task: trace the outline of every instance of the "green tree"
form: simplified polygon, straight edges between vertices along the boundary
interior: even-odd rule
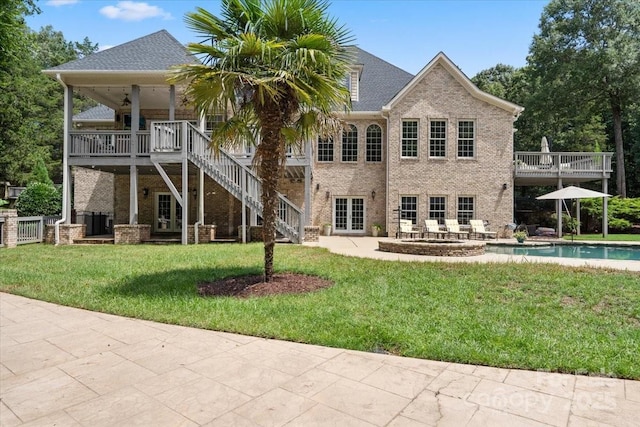
[[[2,61],[0,72],[0,149],[0,181],[9,181],[15,184],[26,184],[29,180],[30,172],[41,158],[54,179],[58,182],[61,178],[62,143],[63,137],[63,91],[58,83],[40,72],[44,68],[49,68],[95,51],[98,47],[86,39],[81,43],[73,43],[67,42],[61,32],[56,32],[49,26],[43,28],[38,32],[31,31],[22,20],[13,37],[17,40],[20,33],[20,43],[14,42],[10,54],[12,61]],[[74,106],[76,113],[92,106],[96,103],[78,95],[75,99]],[[21,8],[23,13],[29,9]]]
[[[601,105],[607,105],[612,122],[616,156],[616,181],[617,191],[622,197],[626,197],[626,184],[623,133],[623,119],[626,109],[640,94],[640,2],[625,0],[552,0],[545,8],[540,21],[540,34],[534,36],[528,61],[537,79],[550,90],[545,93],[554,96],[554,104],[587,112]]]
[[[50,179],[49,174],[44,161],[42,158],[39,158],[34,169],[31,174],[30,182],[38,182],[53,185],[53,181]]]
[[[351,61],[347,44],[351,41],[348,30],[327,16],[328,2],[320,0],[223,0],[221,18],[201,8],[186,16],[186,25],[204,38],[202,42],[188,44],[189,51],[203,59],[203,64],[184,66],[176,72],[176,81],[187,81],[187,95],[199,111],[233,109],[233,114],[229,120],[215,129],[212,135],[212,146],[216,147],[248,140],[256,144],[256,168],[262,182],[264,256],[264,273],[266,282],[272,281],[278,199],[277,194],[278,180],[283,174],[287,146],[298,144],[314,135],[327,134],[336,130],[341,121],[332,112],[343,110],[349,105],[349,92],[345,85],[345,80]]]
[[[26,189],[22,191],[16,202],[16,207],[19,216],[45,216],[60,215],[62,208],[62,193],[53,185],[40,182],[35,182],[28,185]]]

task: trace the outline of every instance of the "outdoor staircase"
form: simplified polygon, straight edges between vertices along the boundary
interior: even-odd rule
[[[153,122],[151,133],[151,153],[183,153],[189,161],[199,168],[227,191],[259,215],[263,215],[263,206],[261,201],[262,185],[260,178],[249,168],[244,165],[228,152],[222,149],[216,154],[210,147],[210,138],[187,121],[173,121],[169,122]],[[276,227],[277,232],[295,243],[301,243],[303,239],[304,227],[304,215],[302,210],[296,206],[282,194],[278,193],[279,205]]]

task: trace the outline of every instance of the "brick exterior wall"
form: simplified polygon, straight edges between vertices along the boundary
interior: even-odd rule
[[[386,194],[386,165],[387,147],[386,122],[381,119],[366,119],[352,120],[347,117],[346,122],[355,126],[358,132],[357,137],[358,146],[356,162],[342,162],[342,140],[340,136],[334,137],[334,143],[333,162],[317,162],[317,142],[313,146],[313,179],[311,192],[312,196],[312,225],[319,226],[333,223],[333,205],[337,197],[356,197],[364,199],[365,219],[365,229],[354,234],[365,235],[371,235],[370,226],[375,223],[382,224],[384,233],[386,218],[385,206]],[[373,124],[377,124],[382,130],[382,162],[366,162],[366,129]],[[341,234],[334,229],[332,234]],[[375,198],[372,198],[372,191],[375,191]]]
[[[402,195],[418,196],[418,225],[422,225],[428,217],[428,202],[430,196],[446,196],[447,205],[446,218],[457,218],[457,201],[459,196],[470,196],[475,198],[475,218],[490,221],[490,230],[501,232],[505,224],[512,222],[513,216],[512,159],[513,155],[513,114],[475,98],[451,76],[443,66],[437,64],[418,82],[413,91],[402,98],[389,115],[389,196],[387,202],[387,219],[391,236],[396,230],[393,209],[397,209]],[[475,124],[475,159],[457,159],[457,125],[459,120],[472,120]],[[400,159],[402,119],[418,120],[419,146],[417,159]],[[430,159],[428,154],[429,146],[429,120],[446,120],[447,127],[446,157],[442,159]],[[503,190],[503,183],[507,183],[507,189]]]
[[[216,224],[216,234],[221,237],[235,236],[242,219],[241,214],[242,207],[240,202],[210,178],[205,176],[204,187],[204,225]],[[138,224],[153,224],[152,233],[161,232],[156,216],[154,201],[158,193],[171,193],[160,175],[138,175]],[[114,224],[129,224],[129,192],[130,184],[128,175],[117,175],[115,179]],[[190,176],[188,185],[190,189],[188,202],[189,216],[188,223],[192,225],[196,221],[198,200],[193,197],[193,189],[198,188],[198,180],[196,176]],[[170,179],[180,192],[182,179],[180,175],[170,175]],[[145,187],[148,191],[148,196],[144,196]]]
[[[77,167],[73,169],[74,191],[73,207],[78,212],[113,212],[114,208],[114,175],[110,173],[84,168]]]
[[[320,231],[321,227],[317,226],[305,226],[304,229],[304,242],[317,242],[319,241]]]

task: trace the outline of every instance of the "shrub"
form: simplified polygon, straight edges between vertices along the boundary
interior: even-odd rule
[[[622,231],[629,230],[633,224],[640,224],[640,198],[622,198],[616,196],[609,199],[608,206],[608,219],[609,227],[613,229]],[[596,222],[601,222],[602,216],[602,199],[582,199],[581,204],[582,210],[587,214],[588,218],[592,219]]]
[[[60,215],[62,208],[62,196],[59,190],[54,185],[37,182],[28,185],[26,189],[20,195],[16,203],[16,207],[19,216],[37,216]]]

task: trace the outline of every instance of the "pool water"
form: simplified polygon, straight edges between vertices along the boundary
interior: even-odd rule
[[[640,261],[640,246],[634,246],[583,245],[563,245],[525,246],[526,245],[513,246],[502,246],[486,245],[486,253],[514,255],[521,255],[551,257],[578,258]]]

